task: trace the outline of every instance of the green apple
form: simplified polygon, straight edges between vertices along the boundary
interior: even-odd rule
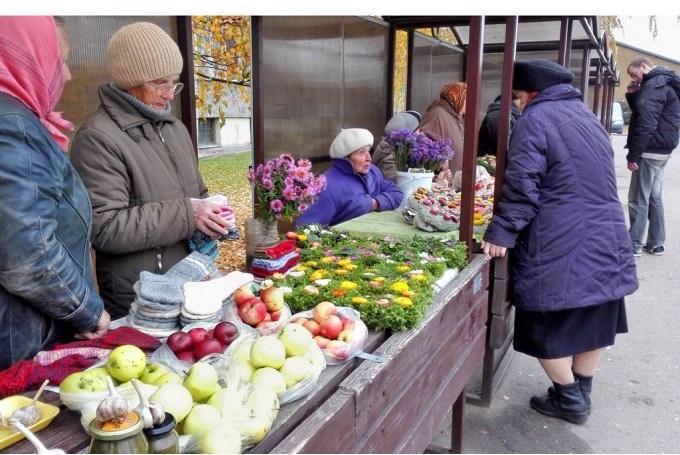
[[[270,414],[259,407],[246,404],[242,408],[238,416],[233,420],[234,426],[238,432],[242,435],[244,441],[248,441],[253,444],[259,444],[266,436],[270,430],[274,419]]]
[[[319,372],[326,368],[326,360],[322,350],[318,346],[314,340],[302,356],[312,362],[314,370]]]
[[[283,376],[286,382],[286,387],[289,388],[311,375],[313,372],[313,365],[311,361],[301,356],[294,356],[286,358],[282,366],[279,370]]]
[[[272,389],[268,387],[254,384],[246,399],[245,404],[271,415],[272,419],[275,419],[280,408],[280,401],[276,392]]]
[[[138,379],[142,382],[148,384],[153,384],[159,378],[165,374],[171,372],[165,366],[157,363],[148,363],[140,377]]]
[[[59,389],[60,393],[86,393],[99,392],[107,389],[109,387],[102,388],[98,378],[87,371],[77,372],[68,375],[60,384]]]
[[[313,338],[313,337],[309,330],[300,324],[290,323],[285,325],[283,329],[277,337],[283,342],[287,356],[299,356],[304,354]]]
[[[195,402],[201,403],[208,399],[216,390],[218,383],[218,375],[214,366],[206,362],[197,362],[190,367],[182,384],[191,394]]]
[[[286,381],[282,374],[276,369],[269,367],[261,367],[263,368],[256,369],[250,380],[253,384],[264,386],[271,389],[277,393],[277,394],[282,393],[286,390]]]
[[[235,359],[241,361],[246,361],[250,362],[250,351],[254,340],[249,340],[247,341],[243,341],[236,345],[231,352],[231,356]]]
[[[198,453],[207,454],[237,454],[242,453],[241,440],[241,436],[230,422],[225,419],[220,421],[214,426],[201,433],[198,437]]]
[[[193,398],[190,392],[180,384],[172,383],[165,383],[159,387],[157,391],[152,394],[149,398],[149,402],[156,402],[162,405],[165,411],[173,415],[177,423],[182,422],[191,410],[193,406]]]
[[[249,360],[237,360],[235,365],[239,370],[240,379],[244,381],[250,382],[253,374],[256,370],[255,368]]]
[[[97,368],[92,368],[88,370],[85,370],[85,372],[95,377],[99,380],[101,389],[99,390],[108,390],[108,385],[106,379],[107,376],[110,376],[107,369],[104,367],[95,367]],[[115,387],[120,384],[113,378],[112,379]]]
[[[226,387],[219,390],[209,397],[205,404],[213,406],[220,412],[223,417],[233,416],[242,406],[246,398],[246,389],[239,387]]]
[[[166,383],[172,383],[181,384],[183,378],[178,374],[174,372],[167,372],[153,381],[153,385],[160,386]]]
[[[129,381],[133,378],[139,378],[142,374],[147,364],[146,354],[139,348],[130,344],[117,347],[110,352],[106,367],[111,377],[123,383]]]
[[[184,420],[183,433],[184,435],[193,434],[197,434],[210,428],[218,423],[221,418],[220,412],[214,407],[208,404],[195,404]]]
[[[250,350],[250,361],[255,368],[270,367],[278,369],[282,366],[286,356],[286,350],[282,341],[278,339],[276,335],[265,335],[256,339],[253,343]]]

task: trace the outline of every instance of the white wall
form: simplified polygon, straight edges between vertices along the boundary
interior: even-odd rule
[[[221,139],[220,142],[222,146],[228,146],[250,144],[252,143],[251,128],[251,118],[228,118],[225,123],[225,124],[220,130],[220,135]]]

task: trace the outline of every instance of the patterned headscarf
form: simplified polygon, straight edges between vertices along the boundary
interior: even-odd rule
[[[453,107],[456,113],[462,114],[462,110],[466,100],[467,86],[466,82],[456,82],[447,84],[441,89],[440,98],[449,102]]]
[[[73,125],[61,117],[60,113],[53,111],[59,101],[65,84],[55,22],[52,16],[26,16],[18,17],[2,16],[0,20],[0,91],[15,97],[34,112],[53,138],[63,150],[67,150],[68,138],[60,130],[73,131]]]

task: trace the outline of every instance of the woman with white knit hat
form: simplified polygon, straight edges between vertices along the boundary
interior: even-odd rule
[[[326,187],[319,195],[319,199],[297,219],[295,226],[317,224],[332,226],[371,212],[393,210],[399,206],[403,198],[403,192],[392,182],[384,178],[381,172],[371,161],[370,152],[374,139],[370,131],[360,128],[349,128],[341,131],[332,142],[329,151],[332,167],[324,173],[327,182]]]
[[[187,129],[171,112],[171,102],[184,86],[178,80],[183,67],[183,58],[177,45],[165,31],[153,23],[138,22],[120,28],[110,39],[106,53],[108,69],[113,81],[99,88],[100,107],[77,132],[71,151],[71,159],[87,188],[92,203],[94,216],[92,242],[95,251],[98,287],[112,318],[126,316],[135,297],[133,286],[143,270],[161,275],[190,254],[189,240],[197,229],[212,240],[226,234],[230,223],[219,215],[224,206],[201,200],[209,195],[199,172],[195,149]]]

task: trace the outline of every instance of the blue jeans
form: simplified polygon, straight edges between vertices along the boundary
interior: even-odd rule
[[[668,160],[658,160],[642,158],[637,171],[632,172],[628,198],[628,208],[630,223],[629,231],[635,253],[644,245],[651,247],[664,245],[666,235],[663,203],[662,198],[662,190],[664,170]],[[649,226],[646,243],[643,240],[648,220]]]

